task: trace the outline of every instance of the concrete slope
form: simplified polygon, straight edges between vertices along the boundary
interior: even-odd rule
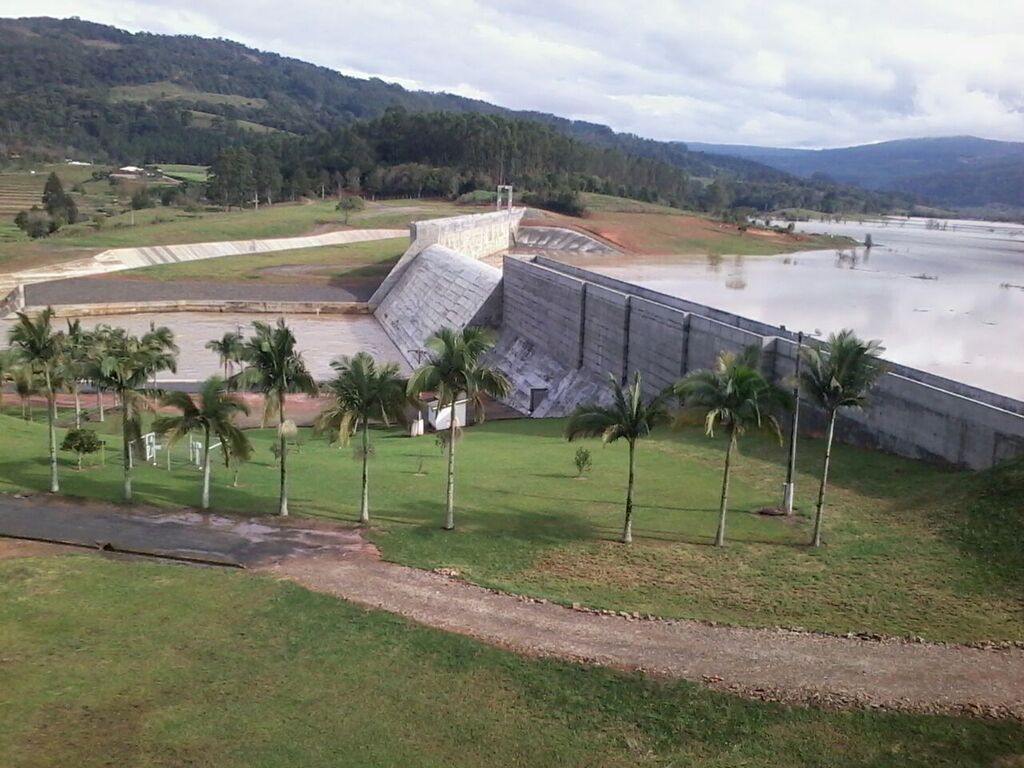
[[[404,229],[369,229],[339,231],[316,235],[299,237],[199,243],[110,249],[90,258],[0,275],[0,296],[5,295],[17,286],[21,285],[116,272],[148,266],[255,253],[262,253],[406,237],[409,233]]]
[[[502,271],[441,245],[431,245],[416,256],[401,273],[373,314],[410,365],[416,367],[427,339],[441,327],[465,328],[470,325],[500,325]]]

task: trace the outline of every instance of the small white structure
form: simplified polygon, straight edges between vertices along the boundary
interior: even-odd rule
[[[197,468],[202,468],[203,464],[203,441],[198,439],[191,439],[189,442],[189,456],[190,462],[194,464]],[[222,445],[219,441],[215,443],[211,443],[210,448],[211,452]]]
[[[120,167],[118,170],[119,172],[129,174],[141,174],[145,173],[145,169],[140,167],[130,165],[128,166]]]
[[[132,444],[138,443],[143,447],[144,459],[147,463],[151,463],[155,464],[157,451],[161,449],[160,445],[157,441],[157,437],[154,431],[143,435],[137,440],[132,442]],[[134,466],[133,450],[128,450],[129,467]]]
[[[449,404],[440,409],[437,400],[426,404],[426,420],[435,431],[442,431],[450,428],[453,406]],[[454,408],[456,426],[463,426],[467,424],[466,414],[468,401],[464,398],[455,401]]]

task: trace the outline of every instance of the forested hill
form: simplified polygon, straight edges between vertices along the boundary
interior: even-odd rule
[[[347,127],[381,118],[390,110],[433,115],[430,125],[453,127],[441,113],[463,114],[456,129],[476,131],[477,153],[459,171],[463,176],[484,167],[531,168],[530,179],[558,174],[590,177],[586,185],[691,206],[713,177],[729,180],[711,192],[731,205],[757,208],[808,207],[878,211],[905,203],[910,199],[893,193],[868,193],[858,189],[806,181],[750,160],[689,151],[684,144],[653,141],[614,132],[607,127],[540,113],[511,111],[492,104],[443,93],[414,92],[380,80],[347,77],[329,69],[222,40],[128,32],[78,19],[0,19],[0,142],[4,155],[49,152],[52,156],[136,163],[166,162],[211,163],[226,146],[274,143],[274,153],[296,164],[296,152],[302,152],[304,173],[317,173],[337,165],[325,143]],[[410,148],[403,137],[407,155],[450,168],[441,146]],[[572,160],[543,168],[535,160],[554,157],[555,133],[578,140],[562,147]],[[377,146],[369,162],[387,164],[386,139],[378,133],[386,121],[369,130]],[[523,121],[544,126],[545,132],[522,127]],[[313,146],[323,153],[321,158],[308,156]],[[479,158],[479,151],[493,152],[490,158]]]
[[[814,150],[715,144],[691,144],[689,149],[698,148],[712,153],[725,154],[767,165],[803,177],[824,174],[839,182],[875,189],[899,190],[924,197],[937,203],[959,207],[998,204],[1024,208],[1024,143],[988,140],[970,136],[954,136],[897,140],[843,148]]]

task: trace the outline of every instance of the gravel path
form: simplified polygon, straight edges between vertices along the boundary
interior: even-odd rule
[[[991,649],[858,639],[781,631],[716,626],[690,621],[652,621],[594,614],[488,590],[437,574],[361,557],[345,559],[315,556],[289,559],[266,569],[312,589],[405,616],[427,625],[462,634],[525,654],[556,657],[686,679],[755,698],[833,707],[867,707],[935,713],[961,714],[1024,719],[1024,648]]]
[[[112,542],[124,549],[162,550],[177,555],[210,556],[251,566],[310,588],[529,655],[561,658],[688,680],[753,698],[831,707],[860,707],[1024,719],[1024,647],[986,648],[839,637],[776,630],[715,626],[699,622],[650,620],[575,610],[547,602],[499,593],[442,575],[380,561],[375,550],[353,528],[306,520],[251,520],[141,508],[124,508],[39,495],[27,499],[0,495],[0,533],[93,544],[98,540]],[[28,549],[43,554],[39,545],[0,545],[0,557]]]

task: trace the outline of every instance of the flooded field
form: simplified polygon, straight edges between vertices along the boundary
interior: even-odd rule
[[[862,336],[884,340],[888,359],[1024,400],[1024,273],[1024,226],[986,222],[899,220],[800,224],[797,229],[849,236],[862,243],[870,235],[875,247],[806,252],[770,257],[713,257],[684,264],[633,262],[629,265],[602,266],[596,258],[585,265],[605,274],[762,321],[822,335],[849,326]]]
[[[273,324],[277,316],[236,313],[145,313],[141,314],[83,318],[83,325],[88,328],[103,324],[125,328],[135,335],[147,332],[152,325],[165,325],[175,332],[177,343],[180,349],[178,371],[174,373],[165,372],[158,375],[158,382],[195,381],[221,371],[217,355],[206,349],[205,344],[212,339],[218,339],[225,333],[236,330],[248,336],[254,319]],[[317,379],[326,379],[331,375],[330,362],[337,357],[366,351],[379,360],[399,362],[404,373],[410,372],[397,349],[374,318],[367,315],[342,315],[319,317],[304,315],[294,315],[287,318],[307,365]],[[11,321],[0,320],[0,337],[5,339]],[[59,327],[63,327],[64,321],[59,319]]]

